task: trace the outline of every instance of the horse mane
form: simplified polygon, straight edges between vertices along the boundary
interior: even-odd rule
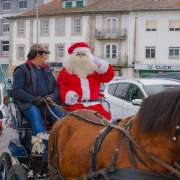
[[[146,133],[156,133],[159,131],[163,131],[167,130],[167,131],[171,130],[171,133],[177,125],[180,125],[180,89],[174,89],[176,90],[167,91],[163,92],[153,95],[150,96],[143,101],[142,106],[139,111],[138,114],[139,119],[138,123],[138,127],[139,131]]]

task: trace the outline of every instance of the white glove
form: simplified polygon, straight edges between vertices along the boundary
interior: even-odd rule
[[[93,61],[97,66],[97,70],[96,71],[101,74],[103,74],[107,72],[109,65],[110,64],[106,61],[102,59],[96,58],[98,57],[93,56]]]
[[[77,103],[78,101],[79,96],[78,95],[75,91],[69,91],[66,93],[65,100],[65,104],[69,105],[73,105]]]

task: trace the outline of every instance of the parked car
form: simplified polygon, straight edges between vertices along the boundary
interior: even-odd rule
[[[118,80],[116,79],[104,85],[104,92],[105,97],[109,103],[113,119],[122,118],[132,115],[136,114],[140,107],[144,98],[148,97],[150,95],[161,92],[162,91],[170,90],[176,88],[180,88],[180,82],[174,80],[156,79],[136,79]]]
[[[166,79],[172,79],[179,80],[180,82],[180,73],[178,72],[159,72],[161,73],[152,74],[146,77],[147,78],[160,78],[163,79],[161,78]]]

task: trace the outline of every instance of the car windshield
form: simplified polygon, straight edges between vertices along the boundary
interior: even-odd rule
[[[180,85],[176,85],[170,84],[172,85],[164,84],[159,84],[155,85],[144,85],[144,88],[148,96],[149,95],[150,95],[158,93],[164,91],[170,90],[176,88],[180,88]]]
[[[166,72],[168,73],[164,73],[152,74],[146,77],[149,78],[164,78],[175,79],[180,80],[180,73],[176,72]]]

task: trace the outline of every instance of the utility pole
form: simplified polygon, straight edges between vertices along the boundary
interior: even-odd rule
[[[36,38],[37,42],[38,45],[39,41],[39,4],[38,0],[36,0],[36,23],[37,27],[36,25],[37,31],[36,29],[37,33],[36,31],[37,35],[37,40]]]

